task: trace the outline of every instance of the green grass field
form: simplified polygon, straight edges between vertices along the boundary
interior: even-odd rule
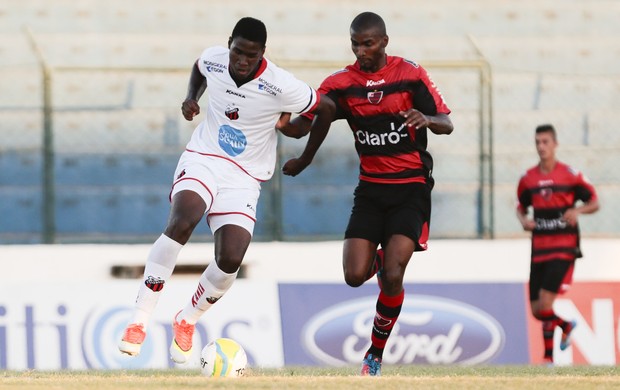
[[[108,371],[0,371],[0,389],[115,389],[173,389],[345,389],[368,390],[425,389],[569,389],[620,389],[620,367],[593,367],[589,366],[567,367],[500,366],[450,367],[408,366],[384,366],[382,378],[357,377],[357,367],[339,368],[293,367],[281,369],[249,369],[243,378],[205,378],[196,370]]]

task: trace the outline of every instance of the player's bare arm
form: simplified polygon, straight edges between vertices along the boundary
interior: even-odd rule
[[[276,129],[286,136],[299,139],[305,136],[309,133],[311,124],[312,122],[308,119],[304,117],[299,116],[291,120],[291,113],[282,113],[276,125]]]
[[[516,211],[517,218],[518,218],[522,226],[525,231],[533,231],[535,228],[536,224],[534,220],[528,217],[527,212],[524,212],[518,207]]]
[[[600,206],[598,200],[592,200],[594,201],[587,202],[582,205],[578,207],[570,208],[564,212],[563,219],[571,226],[575,226],[578,221],[578,216],[581,214],[591,214],[599,210]]]
[[[336,107],[334,101],[322,94],[318,107],[314,111],[315,116],[311,123],[309,131],[310,135],[305,148],[301,155],[297,158],[291,159],[284,164],[282,171],[285,175],[295,176],[302,172],[312,161],[317,151],[327,135],[331,123],[335,118]],[[293,120],[293,126],[299,126],[303,128],[310,120],[304,117],[298,117]]]
[[[413,127],[416,129],[426,127],[430,129],[435,134],[444,134],[448,135],[451,134],[454,128],[452,123],[448,115],[441,113],[439,113],[433,116],[430,115],[426,115],[419,111],[414,109],[408,109],[410,110],[400,112],[400,115],[407,119],[403,122],[409,127]]]
[[[200,113],[200,108],[198,101],[205,91],[207,86],[206,78],[202,75],[198,67],[198,62],[197,60],[192,69],[188,86],[186,98],[182,104],[181,110],[184,117],[187,121],[192,121],[194,117]]]

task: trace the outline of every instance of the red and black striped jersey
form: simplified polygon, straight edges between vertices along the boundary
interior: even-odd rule
[[[532,262],[540,262],[555,259],[573,260],[581,256],[579,241],[579,226],[570,226],[563,220],[563,215],[566,210],[575,206],[577,201],[587,202],[597,200],[597,195],[593,186],[580,172],[561,162],[557,162],[552,172],[545,174],[541,172],[539,166],[532,167],[523,175],[519,182],[517,191],[519,211],[526,213],[529,207],[533,208],[534,218],[536,226],[532,234]]]
[[[430,177],[433,165],[432,157],[427,151],[427,128],[414,129],[404,125],[405,119],[398,113],[413,108],[427,115],[447,114],[451,113],[442,96],[424,68],[416,63],[396,56],[387,56],[387,64],[375,73],[366,73],[361,71],[357,62],[327,77],[320,86],[319,92],[328,95],[337,105],[336,119],[346,119],[354,135],[356,148],[360,161],[360,180],[378,183],[397,183],[426,182]]]

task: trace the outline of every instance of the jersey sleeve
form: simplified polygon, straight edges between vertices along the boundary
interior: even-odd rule
[[[527,210],[532,204],[531,192],[528,189],[526,183],[526,178],[524,174],[520,180],[518,184],[517,191],[517,209],[521,212],[526,214]]]
[[[312,111],[318,105],[320,98],[318,92],[306,83],[296,78],[292,74],[288,74],[286,85],[286,89],[283,91],[282,112],[291,112],[299,114],[303,114]]]
[[[214,52],[216,48],[212,47],[204,50],[201,55],[198,61],[198,68],[202,75],[206,77],[207,77],[207,67]]]
[[[446,114],[450,114],[451,112],[446,103],[440,91],[430,77],[428,73],[423,67],[418,65],[418,69],[420,82],[416,86],[416,90],[414,91],[413,104],[416,109],[427,115],[436,115],[439,113]]]
[[[587,202],[594,201],[598,199],[596,191],[594,187],[586,177],[580,172],[576,175],[577,181],[575,187],[575,198],[583,202]]]

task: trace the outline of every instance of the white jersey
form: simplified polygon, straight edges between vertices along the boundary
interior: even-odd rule
[[[263,181],[268,180],[273,175],[276,157],[277,133],[275,126],[282,112],[304,113],[310,111],[317,105],[319,97],[316,91],[307,84],[297,79],[290,73],[278,67],[264,58],[254,79],[238,87],[228,72],[229,58],[229,49],[218,46],[206,49],[202,54],[198,63],[199,70],[207,79],[208,102],[206,118],[195,130],[187,146],[188,150],[200,153],[224,158],[238,165],[254,178]]]

